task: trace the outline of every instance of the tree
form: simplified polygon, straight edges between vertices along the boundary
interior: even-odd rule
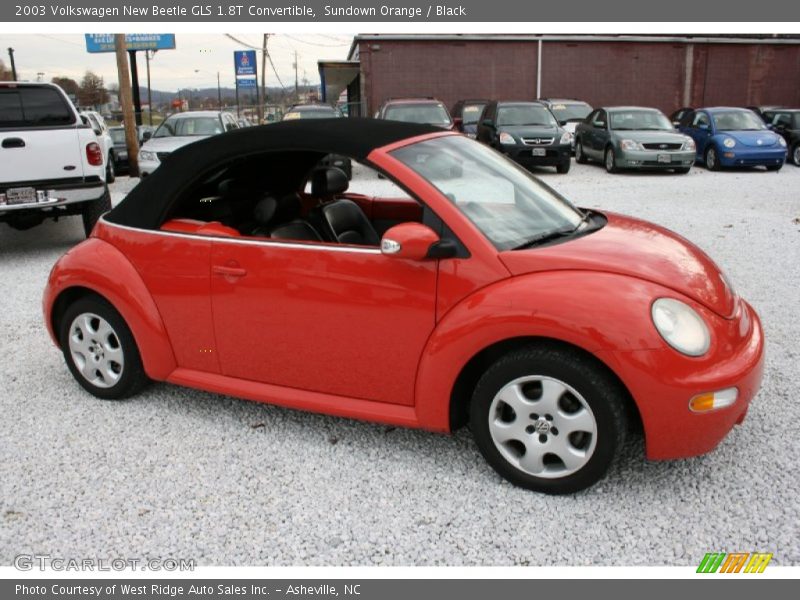
[[[78,92],[78,101],[81,106],[98,106],[109,102],[109,96],[104,84],[103,78],[88,70],[82,80]]]
[[[5,63],[0,59],[0,81],[12,81],[12,73],[10,69],[6,67]]]
[[[67,95],[71,97],[77,97],[79,93],[80,87],[78,83],[75,80],[68,77],[53,77],[51,82],[57,85],[62,88]]]

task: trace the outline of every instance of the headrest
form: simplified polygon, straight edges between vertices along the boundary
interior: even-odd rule
[[[256,204],[254,208],[254,219],[261,225],[266,225],[273,219],[278,207],[278,201],[272,196],[268,195],[264,195]]]
[[[349,183],[347,176],[344,171],[336,167],[322,167],[312,171],[311,184],[311,195],[319,197],[330,196],[342,193],[348,189]]]

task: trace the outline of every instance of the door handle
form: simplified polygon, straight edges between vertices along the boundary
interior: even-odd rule
[[[3,139],[2,144],[2,148],[21,148],[26,146],[25,142],[23,139],[16,137],[8,138]]]
[[[247,273],[246,269],[240,267],[229,265],[216,265],[212,267],[212,271],[215,275],[219,275],[224,277],[228,277],[237,278],[245,276]]]

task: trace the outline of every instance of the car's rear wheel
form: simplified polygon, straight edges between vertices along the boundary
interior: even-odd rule
[[[109,154],[107,161],[106,174],[106,183],[114,183],[116,176],[115,159],[113,154]]]
[[[566,161],[556,166],[556,170],[558,174],[567,174],[570,170],[571,165],[571,161]]]
[[[573,493],[591,486],[605,476],[623,441],[625,430],[624,391],[614,379],[585,356],[569,350],[544,346],[532,346],[507,354],[488,368],[476,386],[470,408],[470,425],[478,447],[491,466],[503,477],[515,485],[532,490],[552,494]]]
[[[720,168],[717,152],[713,146],[709,146],[705,153],[704,158],[704,163],[706,168],[710,171],[714,171],[719,170],[719,166]]]
[[[605,154],[605,162],[604,160],[606,171],[609,173],[614,173],[618,172],[615,153],[613,147],[607,147]]]
[[[789,156],[792,163],[796,166],[800,166],[800,142],[794,144],[792,148]]]
[[[126,398],[138,392],[148,381],[143,368],[140,355],[132,334],[120,314],[105,300],[96,296],[88,296],[79,299],[68,307],[61,319],[60,343],[67,364],[74,377],[82,387],[99,398],[113,400]]]
[[[111,198],[108,188],[106,187],[102,196],[96,200],[84,203],[81,214],[85,233],[88,238],[101,215],[111,209]]]
[[[576,162],[580,164],[585,164],[589,161],[583,150],[581,141],[577,139],[575,147],[575,154]]]

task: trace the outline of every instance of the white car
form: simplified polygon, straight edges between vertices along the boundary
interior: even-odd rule
[[[140,174],[143,178],[152,173],[171,152],[196,140],[240,128],[234,116],[226,112],[214,111],[193,111],[174,114],[168,117],[156,130],[151,136],[145,134],[145,142],[140,149],[138,158]]]
[[[93,130],[97,138],[98,143],[102,149],[105,166],[106,176],[105,176],[107,183],[113,183],[115,180],[115,167],[116,161],[114,145],[109,129],[101,115],[94,111],[82,111],[80,114],[85,123],[89,125]]]

